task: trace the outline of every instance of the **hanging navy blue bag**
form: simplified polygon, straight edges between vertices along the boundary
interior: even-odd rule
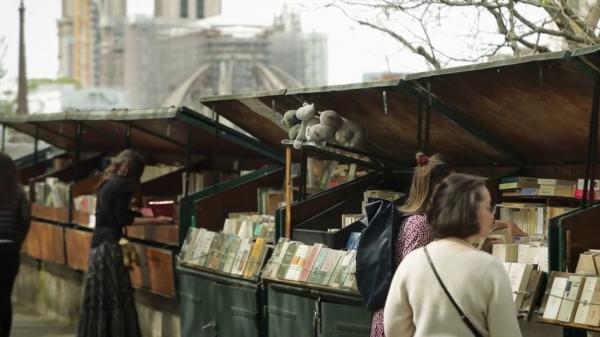
[[[403,216],[397,209],[394,203],[386,200],[379,199],[366,205],[366,209],[368,225],[363,231],[358,244],[356,260],[356,279],[358,291],[367,307],[375,310],[384,307],[387,296],[396,268],[394,259],[395,253],[395,242],[398,235]]]

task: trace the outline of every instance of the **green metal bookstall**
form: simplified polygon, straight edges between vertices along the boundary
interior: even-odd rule
[[[332,144],[305,144],[301,150],[300,183],[298,197],[288,209],[279,209],[279,225],[281,234],[306,243],[322,242],[334,246],[344,241],[345,232],[328,233],[327,228],[339,228],[340,214],[360,211],[360,196],[365,189],[390,186],[407,193],[415,151],[441,153],[460,171],[490,177],[490,188],[496,201],[539,202],[549,204],[567,204],[578,208],[574,211],[553,219],[549,229],[549,256],[550,270],[573,271],[579,254],[587,249],[600,247],[598,207],[590,201],[571,198],[564,200],[554,197],[499,197],[498,178],[514,175],[527,175],[566,179],[597,178],[597,145],[600,53],[598,48],[589,48],[410,75],[400,80],[356,85],[284,90],[278,94],[274,93],[208,98],[201,102],[236,124],[247,127],[254,124],[269,125],[269,129],[282,128],[279,120],[284,111],[300,107],[303,102],[315,103],[317,110],[333,109],[342,116],[366,127],[368,133],[366,149],[357,151]],[[287,335],[302,336],[369,335],[370,312],[363,308],[357,294],[338,294],[334,291],[274,280],[263,280],[267,295],[266,317],[269,336]],[[321,156],[355,163],[371,169],[368,175],[322,192],[308,195],[306,187],[306,160],[307,156]],[[564,336],[576,336],[585,332],[565,325]],[[525,331],[539,329],[538,323],[522,322]]]

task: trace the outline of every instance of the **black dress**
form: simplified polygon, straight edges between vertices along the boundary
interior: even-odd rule
[[[109,179],[100,189],[97,194],[96,225],[92,241],[92,247],[88,262],[88,269],[85,275],[84,301],[82,307],[82,315],[78,329],[77,337],[137,337],[141,335],[129,273],[123,262],[123,255],[118,241],[122,236],[123,227],[132,223],[136,214],[130,210],[130,204],[133,193],[134,184],[132,180],[116,176]]]

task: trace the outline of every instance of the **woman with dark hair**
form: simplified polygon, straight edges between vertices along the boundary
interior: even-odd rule
[[[9,337],[12,324],[12,311],[11,296],[15,280],[18,273],[20,261],[20,249],[30,227],[30,206],[25,193],[18,180],[17,169],[12,159],[6,153],[0,153],[0,258],[3,262],[2,269],[0,273],[0,337]]]
[[[390,337],[403,336],[457,336],[486,336],[495,337],[506,336],[517,337],[521,336],[517,320],[507,273],[499,260],[487,253],[474,248],[473,244],[489,233],[495,223],[491,205],[491,197],[483,178],[460,174],[451,174],[440,183],[433,196],[427,215],[435,241],[408,254],[399,266],[394,276],[385,306],[384,317],[385,334]]]
[[[420,152],[416,154],[417,165],[414,170],[410,191],[407,199],[404,204],[400,207],[400,211],[408,216],[403,220],[395,245],[396,254],[395,259],[396,267],[411,252],[430,243],[433,239],[432,228],[425,213],[430,204],[432,195],[441,181],[453,172],[453,168],[447,164],[440,154],[436,154],[430,157]],[[370,337],[384,337],[384,307],[374,312],[372,324]],[[525,235],[514,223],[508,221],[496,220],[496,228],[508,228],[511,234],[520,235]]]
[[[134,191],[138,186],[145,167],[144,161],[135,151],[125,150],[113,159],[105,171],[97,189],[96,223],[92,240],[92,247],[88,262],[88,269],[85,276],[85,285],[81,319],[79,323],[78,337],[137,337],[141,335],[129,274],[123,260],[123,254],[119,241],[123,236],[123,227],[131,225],[164,225],[172,223],[172,219],[167,217],[147,218],[140,217],[130,209],[130,204]]]

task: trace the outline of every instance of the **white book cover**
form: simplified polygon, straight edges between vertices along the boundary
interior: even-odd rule
[[[188,262],[192,262],[195,258],[197,255],[196,251],[199,250],[199,246],[201,241],[203,240],[205,235],[206,235],[207,231],[205,228],[199,228],[194,240],[191,242],[189,247],[184,258],[184,261]]]
[[[342,253],[342,257],[336,268],[332,277],[330,280],[329,285],[330,287],[339,288],[343,282],[345,278],[345,274],[348,272],[348,268],[350,264],[355,257],[353,253],[355,251],[348,251]]]
[[[238,275],[243,275],[244,270],[250,253],[252,247],[252,243],[251,239],[246,238],[242,240],[238,253],[234,262],[234,265],[232,269],[231,274]]]
[[[513,301],[517,309],[521,307],[527,285],[533,266],[523,263],[513,263],[510,268],[509,274],[509,278],[511,285],[511,289],[513,293]]]
[[[298,281],[303,268],[300,264],[305,262],[310,248],[312,246],[305,245],[301,244],[303,245],[299,245],[293,258],[288,269],[284,278],[288,280]]]
[[[550,292],[543,315],[543,319],[556,320],[562,301],[568,282],[568,278],[564,277],[555,277]]]
[[[528,250],[528,254],[527,263],[530,264],[537,264],[540,271],[548,272],[548,247],[544,246],[531,246]]]
[[[506,262],[506,252],[507,248],[506,244],[493,244],[492,249],[492,255],[496,257],[502,262]]]
[[[272,257],[270,262],[271,264],[269,269],[270,273],[265,275],[268,277],[275,278],[278,270],[281,265],[281,263],[283,260],[290,244],[290,241],[285,241],[279,255]]]
[[[598,277],[586,277],[584,283],[582,291],[577,308],[574,320],[574,323],[581,324],[586,324],[587,318],[589,311],[591,302],[596,288],[598,284]]]
[[[574,276],[569,276],[569,280],[567,288],[565,292],[564,298],[558,313],[557,320],[565,322],[572,322],[575,312],[576,305],[579,298],[581,294],[584,277],[576,275],[572,275]]]
[[[520,263],[527,263],[528,254],[528,250],[530,246],[527,244],[518,244],[517,249],[518,247],[518,257],[517,262]]]
[[[216,233],[211,231],[206,231],[202,237],[197,243],[197,246],[192,257],[193,263],[201,265],[201,266],[205,265],[211,245]]]

